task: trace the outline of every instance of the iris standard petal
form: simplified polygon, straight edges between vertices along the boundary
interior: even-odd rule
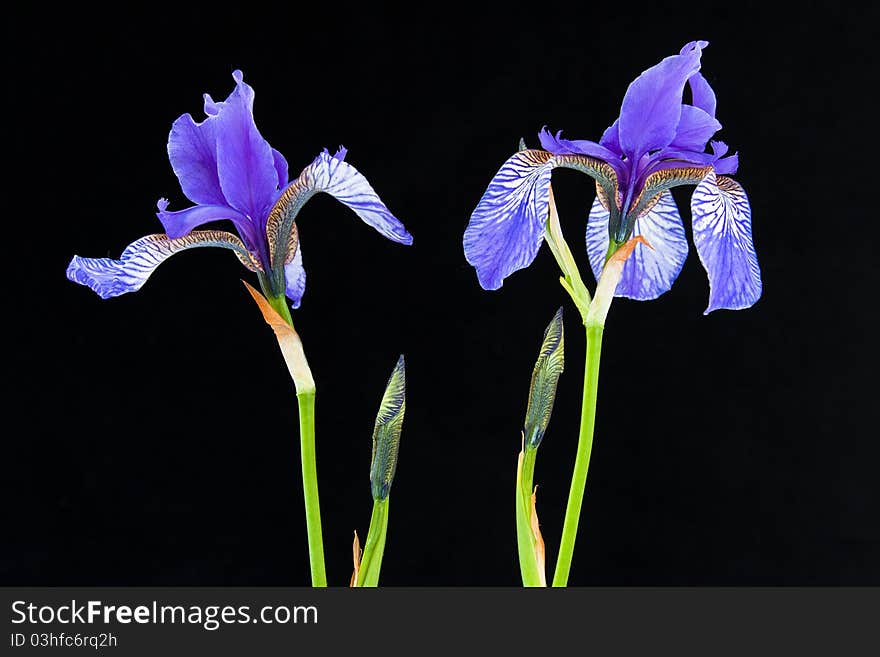
[[[681,115],[682,97],[685,82],[700,69],[701,48],[705,42],[695,42],[684,49],[681,54],[665,58],[658,64],[646,70],[630,84],[623,99],[619,121],[619,137],[621,149],[632,159],[636,160],[649,151],[665,147],[672,142]]]
[[[539,150],[525,150],[517,153],[506,161],[495,175],[473,213],[464,234],[463,242],[466,259],[476,269],[479,282],[484,289],[491,290],[500,288],[505,278],[513,272],[526,267],[534,260],[542,242],[549,209],[549,193],[552,170],[552,154]]]
[[[710,286],[709,304],[704,314],[719,309],[741,309],[751,306],[759,299],[762,289],[761,276],[752,237],[750,204],[744,190],[736,181],[710,172],[697,186],[693,194],[691,203],[694,241],[698,255],[708,275]]]
[[[273,148],[272,151],[274,163],[278,178],[278,188],[282,189],[287,186],[289,179],[289,170],[287,161],[280,152]]]
[[[233,222],[246,241],[253,247],[253,228],[247,218],[237,211],[225,205],[198,205],[185,209],[171,212],[167,211],[168,201],[161,198],[157,204],[158,209],[157,216],[162,223],[168,236],[172,238],[182,237],[200,225],[215,221],[229,220]]]
[[[297,248],[295,255],[291,262],[285,265],[284,269],[286,284],[286,295],[291,301],[294,309],[299,307],[304,293],[306,281],[306,274],[303,266],[302,255],[302,247],[300,242]]]
[[[703,152],[711,137],[722,128],[721,124],[712,116],[700,108],[689,105],[682,105],[680,121],[676,129],[675,137],[668,147],[672,149],[677,149]]]
[[[287,260],[288,237],[293,229],[295,219],[303,205],[316,193],[327,193],[351,209],[366,223],[388,239],[403,244],[411,244],[413,239],[404,226],[388,209],[363,175],[342,159],[344,152],[344,148],[332,157],[326,149],[284,190],[271,210],[266,223],[266,232],[273,264]]]
[[[691,91],[692,101],[692,105],[701,109],[714,117],[716,113],[716,97],[714,91],[707,80],[701,73],[697,72],[689,78],[688,83]]]
[[[192,248],[205,247],[219,247],[233,250],[241,262],[252,271],[261,271],[261,266],[236,235],[222,231],[196,231],[174,240],[163,234],[148,235],[134,242],[124,250],[119,260],[108,258],[85,258],[74,256],[67,269],[68,280],[87,286],[104,299],[139,290],[157,267],[168,258],[178,252]]]
[[[193,203],[211,205],[227,205],[226,200],[221,189],[217,169],[217,155],[215,127],[215,120],[210,117],[200,123],[196,123],[190,114],[183,114],[172,125],[167,146],[169,160],[178,179],[183,192]]]
[[[229,205],[246,215],[262,230],[262,221],[278,194],[279,175],[271,146],[260,134],[255,124],[253,114],[253,89],[244,82],[240,71],[234,71],[233,76],[236,81],[236,88],[224,103],[218,104],[219,108],[215,120],[217,151],[217,167],[220,186]]]
[[[670,289],[679,274],[687,256],[688,247],[683,224],[671,193],[666,191],[649,211],[635,220],[632,237],[642,236],[654,249],[647,248],[642,242],[638,244],[624,265],[621,279],[616,288],[615,296],[641,300],[655,299]],[[587,248],[590,264],[597,281],[604,266],[609,244],[608,222],[609,214],[597,198],[593,204],[588,221],[586,234]]]
[[[599,144],[613,152],[619,156],[623,155],[620,145],[619,138],[619,120],[615,120],[613,124],[606,129],[600,139]]]

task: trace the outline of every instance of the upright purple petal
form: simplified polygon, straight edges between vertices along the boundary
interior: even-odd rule
[[[217,169],[215,122],[211,117],[200,123],[196,123],[190,114],[183,114],[172,125],[167,147],[169,159],[183,192],[193,203],[211,205],[227,205],[226,200],[221,189]]]
[[[714,91],[704,76],[698,72],[691,76],[687,82],[691,90],[692,101],[692,105],[701,109],[710,115],[714,117],[716,113],[716,97]]]
[[[751,306],[759,299],[762,289],[761,275],[752,239],[751,210],[747,196],[741,186],[734,180],[710,172],[696,188],[691,201],[694,241],[698,255],[708,275],[710,286],[709,304],[704,314],[719,309],[741,309]]]
[[[286,296],[291,300],[293,309],[299,308],[304,292],[306,281],[306,274],[303,266],[302,255],[302,246],[300,242],[293,260],[284,267],[286,286]]]
[[[289,182],[289,173],[288,164],[285,157],[280,152],[273,148],[272,151],[274,163],[278,178],[278,188],[283,189]]]
[[[229,205],[246,215],[255,223],[262,223],[269,208],[278,196],[279,174],[271,146],[260,134],[255,124],[253,114],[253,89],[244,82],[240,71],[234,71],[233,76],[236,81],[236,88],[226,101],[219,106],[216,117],[217,167],[220,186]]]
[[[616,155],[623,156],[623,151],[621,150],[619,138],[619,120],[616,119],[613,124],[606,129],[600,139],[599,144],[615,153]]]
[[[531,264],[536,256],[542,242],[549,209],[549,189],[553,167],[551,154],[541,150],[525,150],[517,153],[505,162],[492,180],[473,213],[465,232],[463,242],[466,259],[476,270],[481,287],[488,290],[498,289],[508,275]]]
[[[703,152],[711,137],[721,129],[721,124],[712,116],[702,109],[689,105],[682,105],[680,120],[673,141],[669,144],[669,148],[674,149],[689,150],[699,152]]]
[[[169,257],[183,250],[201,247],[220,247],[233,250],[241,262],[251,271],[258,271],[261,266],[235,235],[221,231],[196,231],[174,240],[163,234],[148,235],[134,242],[124,250],[119,260],[108,258],[85,258],[74,256],[67,269],[68,280],[87,286],[104,299],[139,290],[157,267]]]
[[[637,159],[652,150],[663,148],[672,142],[681,115],[682,97],[685,82],[700,69],[701,49],[706,42],[695,42],[684,48],[682,54],[669,57],[645,71],[629,85],[622,103],[619,121],[619,139],[621,148],[631,159]]]
[[[655,299],[670,289],[679,274],[687,256],[688,246],[680,215],[670,192],[666,191],[648,213],[635,220],[633,237],[641,235],[654,249],[649,249],[643,244],[638,244],[624,266],[621,279],[616,288],[615,296],[641,300]],[[590,264],[597,281],[602,271],[609,245],[608,220],[610,215],[597,198],[593,204],[587,225],[586,238]]]

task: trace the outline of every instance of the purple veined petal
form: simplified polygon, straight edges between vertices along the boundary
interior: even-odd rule
[[[691,76],[687,82],[691,90],[692,104],[696,107],[700,108],[711,116],[715,118],[717,101],[714,91],[704,76],[698,72]]]
[[[463,243],[466,260],[475,267],[480,284],[484,289],[493,290],[501,287],[505,278],[515,271],[527,267],[535,258],[542,242],[549,209],[549,191],[553,166],[551,153],[539,150],[525,150],[517,153],[507,160],[495,175],[473,213],[464,234]]]
[[[622,151],[633,160],[637,160],[644,154],[656,149],[664,148],[672,142],[681,114],[682,98],[685,82],[700,69],[701,49],[706,42],[693,42],[684,48],[681,54],[665,58],[661,62],[645,71],[630,84],[623,99],[619,121],[619,140]]]
[[[722,128],[721,124],[712,116],[702,109],[689,105],[682,105],[680,121],[676,129],[675,137],[667,148],[691,151],[703,152],[711,137]]]
[[[168,236],[172,238],[178,238],[184,236],[197,227],[210,222],[227,220],[232,221],[247,244],[253,249],[257,243],[252,223],[241,213],[225,205],[198,205],[185,209],[171,212],[167,211],[168,201],[164,199],[160,199],[157,204],[158,209],[157,216],[162,223]]]
[[[289,238],[297,215],[304,204],[316,193],[327,193],[354,211],[360,219],[388,239],[406,245],[412,244],[413,239],[404,226],[388,209],[363,175],[342,159],[345,155],[345,149],[340,149],[333,157],[325,150],[283,191],[270,212],[266,224],[266,234],[274,262],[286,261]]]
[[[274,163],[278,178],[278,189],[284,189],[289,182],[289,170],[287,161],[280,152],[273,148],[272,151]]]
[[[363,221],[389,240],[406,245],[412,244],[413,238],[403,225],[389,210],[364,176],[350,164],[343,160],[348,151],[342,146],[332,157],[325,149],[301,175],[313,179],[313,191],[327,193],[351,209]]]
[[[688,246],[684,228],[677,208],[670,192],[666,190],[649,212],[636,219],[633,231],[633,237],[641,235],[654,249],[649,249],[644,244],[638,243],[624,266],[621,279],[616,288],[615,296],[639,300],[650,300],[658,297],[669,290],[679,274],[687,257]],[[588,256],[594,275],[598,281],[603,268],[609,244],[608,221],[609,213],[596,198],[593,204],[587,225],[586,238]]]
[[[698,255],[708,275],[710,286],[709,304],[704,314],[720,309],[740,309],[750,307],[760,298],[762,287],[761,275],[752,239],[751,210],[746,193],[736,181],[710,172],[696,187],[691,202],[694,241]]]
[[[143,237],[128,246],[118,260],[110,258],[85,258],[74,256],[67,269],[67,276],[69,280],[88,287],[104,299],[139,290],[158,266],[172,255],[191,248],[208,247],[219,247],[232,250],[243,264],[252,271],[261,271],[261,266],[236,235],[222,231],[196,231],[174,240],[163,234],[156,234]]]
[[[226,200],[222,192],[218,176],[217,165],[215,122],[211,117],[200,123],[196,123],[190,114],[183,114],[172,125],[168,140],[167,151],[172,168],[179,181],[182,191],[193,203],[209,205],[227,205]]]
[[[286,296],[291,300],[292,306],[295,309],[299,307],[304,293],[306,281],[306,274],[303,267],[302,254],[302,246],[300,241],[295,255],[291,262],[284,266],[286,285]]]
[[[257,228],[257,232],[261,234],[265,216],[278,194],[279,174],[271,147],[261,135],[255,124],[252,110],[254,93],[252,88],[244,82],[240,70],[232,73],[236,83],[236,88],[225,102],[217,104],[218,113],[214,119],[217,148],[217,168],[220,185],[228,204],[248,216]]]

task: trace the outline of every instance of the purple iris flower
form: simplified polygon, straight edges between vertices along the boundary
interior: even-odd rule
[[[696,40],[644,72],[629,85],[618,117],[597,142],[565,139],[544,129],[539,136],[543,150],[521,150],[501,166],[473,213],[463,238],[465,255],[485,289],[498,289],[508,275],[531,264],[543,240],[547,218],[552,168],[561,167],[579,170],[595,178],[597,195],[587,222],[586,241],[590,264],[597,280],[608,256],[631,237],[641,234],[654,249],[638,244],[625,265],[615,295],[640,300],[653,299],[668,291],[682,268],[688,249],[684,228],[670,189],[679,185],[697,185],[691,200],[694,244],[710,281],[710,298],[706,313],[722,308],[741,309],[753,305],[761,295],[762,283],[752,238],[750,205],[742,186],[725,175],[737,172],[738,154],[727,156],[728,148],[722,141],[709,141],[722,126],[716,118],[716,99],[712,88],[699,71],[702,51],[709,42]],[[690,88],[691,104],[682,103],[686,84]]]
[[[318,192],[328,193],[353,210],[366,223],[388,239],[407,245],[413,240],[401,222],[393,216],[364,177],[344,159],[347,151],[342,147],[332,157],[326,149],[290,183],[288,179],[288,165],[284,157],[260,135],[253,118],[254,90],[244,82],[241,71],[233,72],[236,88],[224,102],[215,102],[205,93],[204,102],[205,119],[198,123],[185,113],[173,123],[168,143],[169,159],[184,194],[196,205],[180,211],[168,211],[168,200],[159,199],[157,216],[165,228],[165,234],[148,235],[127,246],[120,259],[73,257],[67,271],[68,279],[91,288],[104,299],[139,290],[158,265],[173,254],[190,248],[212,246],[231,249],[247,268],[257,273],[265,293],[274,297],[288,296],[294,308],[299,306],[305,287],[305,274],[295,218],[306,201]],[[238,234],[219,230],[193,230],[203,224],[222,220],[231,220]]]

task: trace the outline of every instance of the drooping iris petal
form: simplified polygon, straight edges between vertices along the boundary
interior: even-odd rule
[[[240,213],[225,205],[198,205],[182,210],[171,212],[167,211],[168,201],[164,199],[160,199],[157,205],[159,210],[157,216],[165,228],[167,235],[172,238],[182,237],[198,226],[214,221],[231,220],[242,233],[247,240],[252,227],[246,217]]]
[[[632,237],[642,236],[654,249],[650,249],[639,242],[623,267],[622,275],[615,292],[615,296],[641,300],[655,299],[670,289],[686,259],[688,247],[683,224],[671,193],[666,191],[646,214],[636,219]],[[602,272],[609,245],[608,223],[609,213],[596,198],[591,209],[586,232],[587,249],[591,267],[597,280]]]
[[[229,205],[250,217],[254,223],[259,223],[277,196],[279,176],[271,146],[260,134],[255,124],[252,110],[253,100],[253,89],[244,82],[240,71],[234,71],[233,76],[236,81],[236,88],[226,101],[220,105],[216,117],[217,169],[220,186]]]
[[[517,153],[506,161],[495,175],[473,213],[465,232],[463,242],[466,259],[476,270],[481,287],[488,290],[498,289],[508,275],[531,264],[540,247],[548,214],[549,188],[552,173],[551,154],[541,150],[525,150]]]
[[[167,146],[169,159],[183,192],[193,203],[211,205],[227,205],[226,200],[221,189],[217,171],[216,138],[214,119],[210,117],[201,123],[196,123],[190,114],[183,114],[172,125]]]
[[[302,247],[300,242],[292,261],[285,265],[284,269],[286,284],[285,294],[291,301],[294,309],[299,307],[304,293],[306,282],[306,274],[303,266],[302,253]]]
[[[266,223],[266,235],[271,248],[273,264],[287,260],[288,238],[293,228],[296,217],[303,205],[316,193],[327,193],[351,209],[366,223],[388,239],[403,244],[411,244],[413,240],[403,225],[388,209],[363,175],[342,159],[344,152],[332,156],[325,150],[284,190],[271,210]]]
[[[700,69],[701,49],[706,42],[693,42],[681,54],[665,58],[658,64],[646,70],[630,84],[623,99],[619,121],[619,140],[622,151],[635,161],[651,150],[665,147],[672,142],[681,115],[682,97],[685,82]]]
[[[721,124],[712,116],[702,109],[689,105],[682,105],[680,120],[673,140],[668,148],[702,152],[713,135],[721,129]]]
[[[101,297],[105,299],[136,291],[141,288],[156,268],[169,257],[183,250],[201,247],[219,247],[232,250],[243,264],[252,271],[260,271],[260,265],[236,235],[222,231],[195,231],[174,240],[163,234],[148,235],[134,242],[124,250],[119,260],[108,258],[84,258],[75,255],[67,268],[67,276],[69,280],[89,287]]]
[[[753,243],[751,223],[751,209],[746,193],[736,181],[710,172],[698,185],[693,194],[691,203],[694,241],[698,255],[707,272],[710,284],[709,304],[704,314],[719,309],[741,309],[751,306],[759,299],[762,289],[761,275]]]

